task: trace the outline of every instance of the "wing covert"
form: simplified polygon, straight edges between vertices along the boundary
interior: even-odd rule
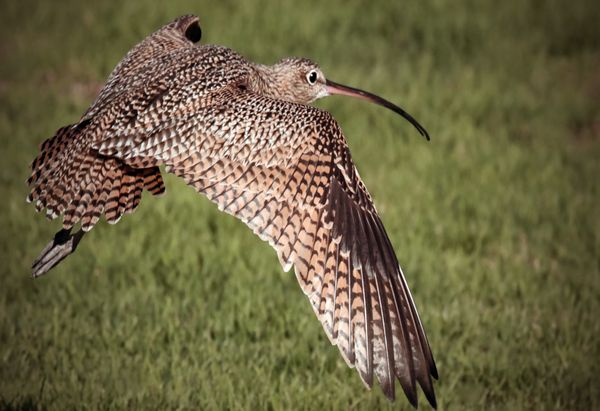
[[[356,367],[364,383],[371,388],[374,374],[388,397],[394,398],[396,378],[411,402],[417,404],[416,382],[422,387],[430,403],[436,405],[431,376],[437,377],[435,364],[415,306],[391,244],[370,197],[353,163],[341,130],[330,114],[313,107],[274,100],[242,91],[229,91],[226,99],[197,111],[193,118],[182,119],[140,138],[137,143],[127,146],[115,140],[106,140],[102,153],[133,161],[152,161],[155,165],[166,164],[167,170],[181,177],[190,185],[216,203],[219,209],[240,218],[261,238],[273,246],[284,269],[294,267],[297,278],[332,343],[337,345],[349,366]]]
[[[132,83],[136,81],[136,77],[150,65],[166,55],[180,49],[193,47],[201,39],[201,30],[198,17],[193,15],[185,15],[176,19],[145,38],[142,42],[133,47],[117,65],[110,74],[105,85],[94,102],[84,114],[82,119],[91,118],[101,108],[112,101],[115,96],[130,87]]]
[[[78,124],[62,128],[42,146],[42,152],[33,163],[31,200],[48,209],[50,217],[64,212],[66,230],[81,220],[84,231],[90,229],[104,211],[110,223],[136,208],[144,188],[158,194],[165,190],[158,166],[163,165],[218,205],[219,209],[237,217],[274,248],[285,271],[294,267],[295,274],[331,342],[336,345],[350,367],[356,367],[363,382],[371,388],[374,375],[389,398],[394,397],[396,378],[413,405],[417,403],[416,383],[422,387],[429,402],[435,407],[435,397],[431,377],[437,378],[437,371],[421,322],[392,246],[371,199],[355,167],[341,129],[329,113],[310,106],[285,102],[249,92],[244,83],[252,69],[238,53],[218,46],[193,47],[201,35],[196,16],[184,16],[163,27],[131,50],[112,72],[103,90]]]

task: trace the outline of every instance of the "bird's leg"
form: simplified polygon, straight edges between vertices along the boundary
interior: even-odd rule
[[[71,229],[62,229],[56,233],[52,241],[47,244],[41,252],[37,259],[32,263],[32,274],[34,278],[43,275],[59,263],[70,254],[75,251],[81,239],[85,233],[82,229],[78,230],[75,234],[70,234]]]

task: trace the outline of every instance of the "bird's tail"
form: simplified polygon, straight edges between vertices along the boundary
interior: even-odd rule
[[[91,146],[86,122],[60,128],[53,137],[42,143],[39,154],[31,164],[32,173],[28,181],[31,190],[27,200],[35,203],[38,212],[45,208],[47,217],[51,219],[63,215],[63,229],[69,229],[79,222],[84,231],[89,231],[98,221],[103,213],[109,223],[115,223],[126,213],[131,213],[138,206],[144,188],[155,194],[164,193],[164,184],[158,167],[143,168],[139,169],[130,167],[118,159],[100,155]]]
[[[103,213],[109,223],[116,223],[124,213],[132,213],[139,203],[144,189],[156,195],[164,192],[164,185],[159,167],[141,168],[132,168],[118,159],[100,155],[90,145],[90,136],[86,135],[87,124],[82,123],[60,128],[54,136],[42,143],[39,154],[31,164],[31,175],[28,180],[31,191],[26,201],[34,202],[38,212],[46,208],[46,216],[51,219],[63,215],[63,228],[68,230],[79,222],[84,231],[89,231],[98,221]]]
[[[75,125],[70,125],[59,129],[53,137],[41,144],[40,152],[31,165],[31,175],[28,180],[30,191],[26,201],[35,203],[37,211],[46,210],[46,215],[50,220],[63,215],[63,230],[59,231],[52,242],[44,250],[34,265],[34,275],[47,271],[63,259],[74,250],[83,234],[70,234],[71,229],[80,222],[82,232],[87,232],[97,223],[103,213],[108,223],[116,223],[124,214],[133,212],[140,202],[143,188],[156,195],[164,192],[164,185],[159,167],[133,168],[116,158],[99,155],[91,146],[93,131],[88,120]]]

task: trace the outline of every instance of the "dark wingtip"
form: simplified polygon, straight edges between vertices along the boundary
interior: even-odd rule
[[[392,380],[388,379],[384,379],[381,383],[382,390],[387,398],[391,401],[393,402],[395,399],[395,382],[392,378]]]
[[[418,408],[418,396],[416,387],[413,383],[411,386],[405,387],[401,382],[401,386],[405,395],[410,403],[414,408]]]
[[[416,409],[418,409],[418,396],[416,390],[409,392],[406,390],[404,390],[406,396],[410,404]]]
[[[437,401],[435,395],[435,393],[432,386],[431,389],[432,390],[424,390],[424,393],[429,403],[433,409],[437,409]]]
[[[440,379],[439,378],[438,371],[435,362],[432,360],[429,371],[431,376],[436,380]]]
[[[199,18],[195,15],[189,14],[178,17],[169,25],[162,28],[174,28],[177,32],[182,34],[186,38],[193,43],[196,43],[201,40],[202,32],[201,28],[199,24]]]
[[[185,37],[191,41],[191,42],[196,43],[201,40],[202,33],[201,29],[197,20],[190,24],[185,31]]]

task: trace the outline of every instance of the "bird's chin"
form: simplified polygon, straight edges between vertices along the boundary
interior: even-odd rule
[[[324,86],[317,94],[313,101],[315,101],[324,97],[326,97],[330,95],[330,94]]]

